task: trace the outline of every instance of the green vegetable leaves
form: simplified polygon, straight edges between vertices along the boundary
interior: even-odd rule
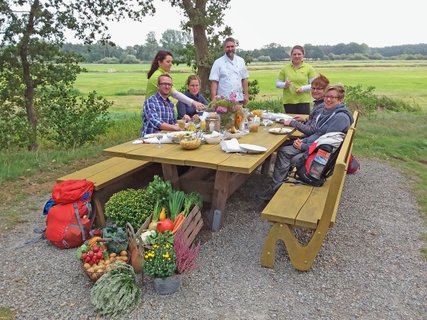
[[[185,198],[185,193],[182,191],[172,191],[170,194],[168,202],[169,204],[169,209],[170,219],[175,222],[176,217],[181,211],[182,210]]]
[[[136,277],[132,266],[118,262],[114,264],[114,269],[104,275],[95,283],[90,292],[90,302],[104,315],[108,315],[114,318],[122,318],[123,315],[131,311],[140,303],[142,295],[141,289],[135,282]]]
[[[184,205],[183,215],[186,217],[192,208],[193,207],[196,205],[200,207],[200,209],[203,205],[203,201],[202,198],[200,194],[196,192],[191,192],[185,196]]]

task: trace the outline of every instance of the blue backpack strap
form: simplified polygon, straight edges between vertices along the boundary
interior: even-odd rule
[[[55,203],[53,199],[51,197],[45,204],[43,210],[43,215],[47,215],[50,208],[55,205]]]

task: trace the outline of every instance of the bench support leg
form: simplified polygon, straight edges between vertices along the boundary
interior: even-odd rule
[[[265,241],[261,257],[261,265],[269,268],[273,268],[276,254],[276,243],[279,239],[283,241],[287,249],[291,262],[296,269],[302,271],[306,271],[310,269],[321,247],[323,240],[325,237],[328,230],[328,223],[319,224],[308,244],[302,246],[292,231],[292,227],[286,224],[274,222],[269,232]]]

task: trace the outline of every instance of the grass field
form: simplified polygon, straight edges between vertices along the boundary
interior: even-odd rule
[[[333,83],[341,83],[352,86],[360,84],[364,87],[373,86],[376,94],[399,98],[409,102],[418,104],[427,111],[427,61],[339,61],[331,62],[311,62],[318,72],[324,73]],[[76,87],[82,94],[86,94],[90,91],[95,90],[109,100],[115,101],[111,111],[122,112],[132,111],[140,112],[143,101],[147,81],[146,76],[149,66],[148,64],[134,65],[105,65],[89,64],[83,66],[89,71],[78,76]],[[273,99],[281,97],[281,90],[275,88],[275,81],[278,73],[284,62],[279,63],[255,63],[248,66],[251,80],[257,79],[261,90],[256,100]],[[189,67],[181,65],[172,67],[172,73],[175,87],[179,89],[183,86],[188,75],[192,73]]]

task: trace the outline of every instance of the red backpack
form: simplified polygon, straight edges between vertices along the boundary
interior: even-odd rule
[[[89,238],[89,234],[93,224],[95,215],[93,214],[90,202],[94,187],[93,182],[85,180],[67,180],[57,184],[53,189],[52,196],[54,204],[48,211],[46,223],[46,238],[59,248],[70,248],[77,247],[83,244],[85,240]]]

